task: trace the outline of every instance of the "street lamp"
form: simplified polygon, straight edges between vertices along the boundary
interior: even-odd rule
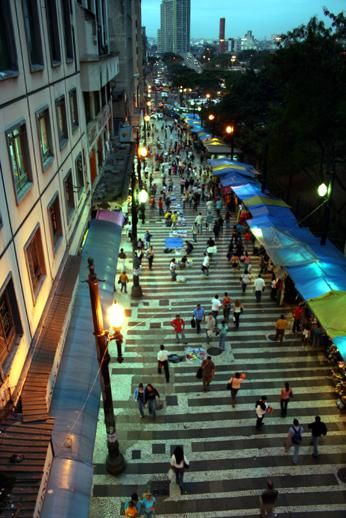
[[[147,113],[144,117],[144,134],[145,144],[147,140],[147,130],[148,124],[150,120],[150,117]]]
[[[325,205],[324,222],[324,226],[323,231],[321,237],[320,243],[322,246],[326,245],[329,229],[330,223],[331,201],[333,193],[335,173],[334,169],[330,175],[330,179],[328,185],[325,183],[320,184],[317,190],[319,196],[325,199],[323,203]]]
[[[226,134],[230,137],[231,147],[231,160],[233,160],[234,152],[234,132],[235,130],[234,125],[227,125],[225,129]]]
[[[120,451],[116,431],[116,424],[114,412],[109,366],[110,357],[108,349],[108,345],[110,341],[115,340],[117,347],[117,361],[121,364],[123,360],[122,351],[122,345],[123,337],[121,333],[121,328],[124,321],[124,311],[119,304],[113,304],[108,312],[110,323],[110,329],[104,329],[102,311],[99,290],[99,280],[96,273],[93,259],[88,258],[88,263],[89,273],[87,282],[89,287],[90,298],[94,330],[98,363],[104,413],[104,418],[107,437],[107,446],[108,452],[106,460],[106,469],[109,474],[116,475],[122,473],[125,468],[125,461],[123,456]]]
[[[215,134],[215,130],[216,116],[212,113],[208,115],[208,119],[212,125],[212,129],[214,136]]]
[[[131,207],[132,231],[132,243],[133,265],[133,284],[131,292],[131,296],[134,298],[140,298],[143,293],[140,284],[140,263],[136,253],[137,245],[137,238],[138,214],[139,204],[143,212],[145,209],[144,205],[148,199],[148,193],[143,189],[141,173],[141,161],[147,157],[148,153],[146,146],[140,146],[139,141],[139,132],[137,132],[137,180],[134,165],[132,170],[131,183],[132,198]],[[144,223],[144,218],[142,215],[142,220]],[[137,181],[138,179],[138,189],[137,186]],[[139,187],[139,193],[137,193]]]

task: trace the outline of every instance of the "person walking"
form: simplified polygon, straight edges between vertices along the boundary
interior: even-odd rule
[[[296,333],[301,331],[301,323],[304,311],[304,309],[302,305],[297,305],[293,311],[293,316],[294,320],[293,321],[293,325],[292,330],[293,334],[297,334]]]
[[[228,380],[228,385],[231,391],[231,400],[232,406],[234,409],[236,400],[236,396],[240,388],[241,384],[244,380],[244,376],[242,377],[241,373],[237,372]]]
[[[229,320],[229,318],[231,310],[231,298],[228,294],[228,292],[225,292],[224,295],[222,302],[223,314],[224,319],[227,323]]]
[[[241,275],[241,279],[242,293],[245,293],[247,288],[247,287],[250,283],[251,278],[250,274],[251,273],[245,272]]]
[[[280,399],[281,417],[286,417],[287,415],[287,409],[289,400],[293,397],[293,393],[290,387],[288,382],[285,382],[284,386],[281,390],[280,397]]]
[[[256,403],[256,414],[257,418],[256,423],[256,430],[260,430],[262,428],[263,424],[263,420],[268,408],[267,398],[266,396],[262,396]]]
[[[171,457],[170,462],[171,469],[175,472],[176,479],[176,483],[180,488],[182,494],[184,490],[184,475],[185,469],[189,468],[189,462],[184,453],[183,446],[176,446]]]
[[[265,288],[265,282],[261,275],[260,273],[256,279],[255,278],[254,285],[256,300],[257,304],[261,302],[262,291],[263,292]]]
[[[234,304],[233,311],[233,320],[235,325],[235,329],[239,329],[240,314],[244,311],[243,305],[242,304],[239,299],[236,299]]]
[[[201,269],[203,274],[208,277],[209,275],[209,269],[210,261],[209,256],[207,252],[204,252],[204,254]]]
[[[127,293],[127,283],[129,280],[129,279],[125,271],[123,271],[119,276],[118,283],[121,284],[121,290],[119,291]]]
[[[216,293],[214,297],[211,301],[211,311],[217,323],[217,317],[219,313],[219,311],[222,306],[222,304],[220,300],[219,299],[219,295],[217,294]]]
[[[207,358],[203,360],[202,365],[201,363],[202,373],[203,391],[206,392],[209,390],[209,386],[215,374],[215,365],[212,360],[210,356],[207,356]]]
[[[177,268],[176,259],[172,257],[169,268],[171,276],[171,280],[174,281],[176,281],[177,274],[176,273]]]
[[[164,369],[166,381],[168,384],[170,380],[169,364],[168,359],[168,352],[165,348],[163,344],[161,345],[160,346],[160,350],[157,354],[158,368],[158,373],[161,374],[162,372],[162,368]]]
[[[224,320],[222,320],[221,325],[219,328],[219,347],[223,352],[225,349],[225,347],[226,337],[229,330],[228,323]]]
[[[312,438],[313,451],[312,456],[317,459],[319,455],[318,448],[319,443],[321,435],[326,435],[327,433],[327,427],[323,421],[322,423],[320,416],[316,416],[315,421],[309,424],[308,427],[311,430]]]
[[[120,260],[121,266],[121,271],[126,271],[126,260],[127,256],[122,247],[118,255],[118,259]]]
[[[293,456],[292,460],[294,465],[298,464],[299,449],[302,441],[302,437],[304,430],[303,426],[300,425],[298,419],[294,419],[293,424],[289,427],[287,440],[285,449],[288,451],[290,447],[293,447]]]
[[[156,498],[148,491],[143,494],[143,498],[140,500],[141,512],[145,518],[153,518],[154,516],[155,510]]]
[[[192,226],[192,235],[194,243],[198,242],[197,241],[197,237],[198,231],[197,223],[195,221]]]
[[[274,512],[276,503],[278,498],[278,491],[274,489],[274,484],[272,480],[268,479],[266,483],[267,487],[260,497],[260,518],[268,518],[272,517]]]
[[[149,266],[149,270],[152,270],[153,266],[153,262],[155,254],[153,248],[152,244],[148,249],[146,253],[146,258],[147,256]]]
[[[196,331],[198,335],[201,331],[201,325],[202,321],[205,321],[205,311],[203,307],[199,304],[197,304],[196,307],[193,312],[193,317],[196,323]]]
[[[278,320],[276,322],[275,326],[276,332],[274,340],[277,341],[279,340],[282,344],[285,331],[288,327],[288,323],[284,315],[282,314]]]
[[[144,383],[139,383],[138,387],[134,389],[134,396],[133,394],[134,399],[137,403],[141,418],[145,418],[144,409],[146,403],[145,398],[145,390],[143,384]]]
[[[202,213],[199,213],[196,217],[194,222],[195,222],[197,226],[197,230],[200,235],[202,233],[203,219]]]
[[[148,409],[149,413],[152,417],[156,417],[156,398],[160,398],[159,392],[158,392],[156,388],[154,388],[152,384],[147,384],[146,388],[145,389],[145,404],[148,404]]]
[[[206,336],[208,345],[210,343],[210,339],[215,331],[216,327],[216,321],[212,313],[213,312],[210,312],[207,317],[206,322]]]
[[[185,325],[185,321],[181,318],[179,314],[177,314],[175,318],[170,322],[172,327],[173,327],[176,335],[176,340],[179,344],[181,340],[186,341],[186,338],[184,333]]]
[[[140,516],[140,502],[137,493],[133,493],[130,500],[126,503],[125,504],[125,509],[124,507],[125,512],[124,516],[128,518],[136,518]]]

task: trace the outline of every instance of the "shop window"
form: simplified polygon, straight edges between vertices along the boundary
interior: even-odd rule
[[[55,251],[58,245],[63,234],[62,230],[62,226],[60,208],[59,197],[57,193],[56,195],[49,205],[48,208],[49,219],[53,246],[53,251]]]
[[[75,164],[76,175],[78,194],[78,198],[80,197],[85,186],[84,181],[84,167],[82,153],[79,153],[79,154],[76,159]]]
[[[66,113],[65,96],[62,96],[56,100],[56,108],[57,120],[58,130],[59,144],[61,150],[66,146],[68,139],[67,121],[66,117]]]
[[[74,193],[73,186],[72,171],[70,170],[67,174],[64,179],[64,186],[65,200],[67,215],[67,220],[70,221],[72,215],[75,209]]]
[[[63,22],[64,28],[65,48],[66,58],[66,62],[72,62],[74,57],[73,50],[72,36],[71,15],[71,0],[61,0],[62,8]]]
[[[1,366],[19,337],[22,333],[22,328],[19,313],[16,296],[12,279],[10,278],[5,284],[3,288],[0,292],[0,366]]]
[[[72,132],[73,131],[74,131],[78,128],[79,124],[78,108],[77,91],[78,90],[74,89],[69,92],[70,109],[71,117]]]
[[[13,3],[9,0],[2,0],[0,10],[0,80],[16,75],[18,71],[17,58],[14,35],[12,22],[11,9],[10,4]]]
[[[32,71],[41,70],[44,64],[43,60],[41,36],[40,22],[37,3],[37,0],[22,0],[24,23],[29,59]]]
[[[56,0],[46,0],[47,25],[49,38],[50,50],[52,65],[57,66],[61,64],[61,57],[60,44],[57,13]]]
[[[53,150],[51,130],[49,111],[48,106],[42,110],[38,112],[36,116],[37,120],[38,132],[41,156],[42,164],[45,170],[51,163],[54,155]]]
[[[8,150],[14,185],[17,202],[21,200],[32,185],[32,175],[31,170],[27,135],[25,122],[11,129],[6,132]]]
[[[29,240],[29,241],[25,248],[25,252],[27,261],[29,277],[32,289],[33,297],[35,301],[37,297],[45,277],[46,273],[40,228],[37,227]]]

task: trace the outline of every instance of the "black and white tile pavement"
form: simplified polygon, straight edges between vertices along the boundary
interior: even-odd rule
[[[111,349],[112,358],[111,369],[113,392],[117,416],[117,429],[122,450],[127,460],[126,472],[116,478],[107,475],[104,466],[106,447],[102,410],[100,411],[94,457],[94,483],[90,517],[108,517],[119,516],[122,504],[133,491],[141,494],[147,487],[159,493],[156,516],[171,518],[206,518],[248,516],[258,516],[258,497],[264,488],[266,478],[271,477],[279,491],[278,514],[285,517],[319,518],[344,517],[346,513],[346,486],[338,479],[337,472],[346,462],[345,416],[337,410],[329,374],[329,368],[322,352],[309,346],[303,348],[299,339],[288,333],[283,344],[272,342],[267,337],[273,333],[274,322],[282,312],[287,313],[289,308],[279,308],[270,300],[268,288],[260,304],[256,304],[252,289],[242,295],[238,272],[232,271],[226,257],[229,238],[226,231],[219,240],[217,258],[212,261],[209,278],[202,277],[200,265],[208,234],[200,235],[192,255],[193,266],[184,272],[186,284],[172,283],[168,269],[171,256],[162,252],[168,231],[155,209],[151,214],[147,211],[148,221],[139,230],[149,229],[156,254],[153,271],[149,272],[145,259],[141,281],[145,295],[140,302],[133,302],[128,294],[116,296],[131,312],[126,333],[125,360],[122,365],[116,364],[115,351]],[[156,354],[162,342],[170,352],[182,354],[185,345],[177,345],[169,322],[177,312],[186,320],[188,344],[206,346],[204,334],[198,335],[189,325],[193,308],[198,301],[208,310],[212,296],[217,293],[221,296],[227,290],[233,299],[240,298],[245,308],[239,331],[230,331],[225,352],[215,357],[216,375],[209,392],[205,394],[195,376],[198,364],[185,362],[170,367],[172,381],[168,384],[157,374]],[[309,433],[305,434],[297,467],[293,465],[289,454],[284,451],[283,445],[291,420],[296,416],[306,428],[318,413],[328,425],[328,436],[321,443],[319,460],[312,459]],[[140,381],[156,385],[166,405],[155,420],[148,417],[141,420],[132,396],[134,389]],[[174,484],[169,487],[167,475],[172,447],[182,443],[192,466],[185,474],[188,493],[181,496]],[[272,415],[265,418],[265,425],[260,433],[255,432],[255,400],[264,393],[275,410]],[[228,377],[237,370],[247,372],[247,379],[240,390],[236,408],[231,407],[229,394],[225,389]],[[279,410],[279,392],[284,381],[289,381],[294,391],[287,418],[281,418]],[[188,238],[195,215],[190,208],[186,212]],[[174,180],[178,205],[180,198],[178,180]],[[254,276],[258,271],[258,259],[253,257]],[[130,250],[125,233],[122,245]]]

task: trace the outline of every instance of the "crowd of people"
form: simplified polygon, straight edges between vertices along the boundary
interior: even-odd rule
[[[260,304],[266,287],[271,299],[281,305],[283,301],[286,280],[283,271],[272,263],[264,248],[255,240],[247,225],[250,214],[233,193],[223,193],[218,183],[214,179],[206,162],[200,160],[194,149],[192,140],[183,124],[176,121],[163,120],[149,128],[149,134],[156,145],[151,147],[152,169],[146,176],[149,184],[145,185],[150,191],[150,210],[157,210],[164,226],[173,230],[186,227],[184,212],[188,207],[195,214],[191,230],[191,239],[186,239],[182,255],[171,257],[169,264],[169,271],[172,282],[176,282],[180,271],[188,268],[190,258],[194,251],[194,245],[204,238],[205,246],[201,260],[201,273],[208,278],[218,252],[217,242],[226,230],[230,237],[227,253],[230,268],[239,273],[239,281],[244,295],[252,284],[255,301]],[[245,310],[244,304],[238,298],[234,300],[227,290],[221,298],[217,292],[210,302],[210,309],[197,302],[191,316],[191,327],[200,335],[204,329],[206,344],[216,338],[219,349],[223,351],[230,346],[227,340],[231,327],[235,332],[240,328],[242,315]],[[309,343],[317,333],[312,333],[317,326],[305,305],[299,303],[289,315],[282,314],[275,324],[275,341],[283,342],[286,330],[290,330],[293,334],[301,333],[303,343]],[[134,399],[138,406],[140,417],[144,419],[146,406],[150,417],[154,418],[162,405],[159,392],[151,383],[146,384],[140,383],[134,392]],[[183,447],[178,445],[170,459],[168,476],[171,481],[175,480],[181,491],[185,492],[184,473],[190,464],[184,453]],[[151,518],[155,512],[155,497],[147,491],[141,500],[135,493],[125,507],[125,516],[134,517],[142,515]],[[299,448],[303,440],[304,428],[295,417],[288,429],[287,439],[284,444],[286,451],[293,450],[292,463],[298,464]],[[271,516],[279,495],[272,481],[268,480],[266,489],[260,497],[261,516]],[[143,239],[138,240],[136,253],[141,265],[143,257],[147,257],[149,270],[153,270],[155,253],[150,232],[146,230]],[[195,376],[201,380],[203,391],[208,392],[216,372],[216,366],[209,354],[202,362]],[[264,394],[254,404],[255,431],[262,431],[265,417],[273,411]],[[243,373],[237,371],[229,378],[226,389],[230,391],[230,403],[235,409],[238,392],[247,376]],[[326,426],[317,415],[314,421],[306,426],[311,429],[313,449],[312,455],[317,458],[319,438],[327,433]],[[159,374],[164,373],[166,382],[170,384],[169,354],[163,343],[157,353],[157,369]],[[290,384],[285,382],[278,396],[282,418],[287,417],[289,401],[294,397]],[[187,343],[185,331],[186,323],[178,312],[170,323],[178,343]],[[119,278],[121,290],[126,292],[127,278],[124,262]],[[254,279],[251,255],[260,257],[260,271]],[[176,189],[180,191],[181,209],[176,202]],[[231,228],[231,214],[236,217],[237,223]],[[119,260],[126,261],[121,249]],[[158,177],[158,185],[153,181]]]

